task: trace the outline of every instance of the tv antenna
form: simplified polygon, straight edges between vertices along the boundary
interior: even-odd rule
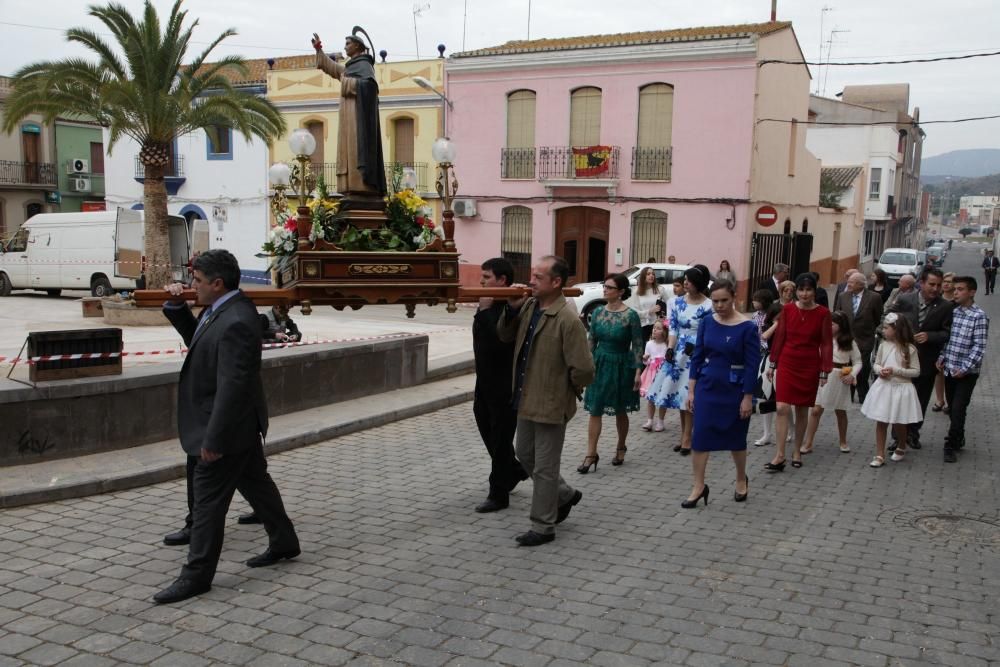
[[[824,79],[821,94],[825,96],[826,92],[828,77],[830,68],[829,63],[831,58],[832,46],[835,40],[835,35],[842,33],[848,33],[852,31],[848,30],[843,30],[835,28],[830,33],[830,35],[827,41],[827,66],[824,75]]]
[[[417,18],[422,16],[423,12],[431,8],[429,3],[422,4],[416,3],[413,6],[413,19],[415,40],[416,54],[418,61],[420,57],[419,52],[419,42],[417,26]]]

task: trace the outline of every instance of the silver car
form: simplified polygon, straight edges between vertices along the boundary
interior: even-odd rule
[[[681,277],[691,265],[651,263],[641,263],[621,271],[628,279],[634,292],[639,274],[644,267],[652,267],[658,284],[668,286],[668,290],[676,278]],[[589,326],[590,317],[594,309],[606,303],[603,294],[604,280],[596,282],[578,283],[572,286],[581,289],[583,293],[579,296],[571,298],[585,325]]]

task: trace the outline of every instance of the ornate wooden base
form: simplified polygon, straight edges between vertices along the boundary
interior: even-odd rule
[[[340,211],[337,218],[345,221],[359,229],[379,229],[389,221],[385,213],[385,201],[383,196],[373,196],[350,193],[340,200]]]
[[[278,287],[295,293],[298,301],[306,308],[316,305],[330,305],[339,309],[346,307],[358,308],[371,304],[406,304],[408,316],[413,317],[413,307],[417,304],[435,305],[444,301],[449,312],[455,312],[459,293],[458,252],[388,252],[384,253],[335,251],[298,251],[284,265],[278,275]]]

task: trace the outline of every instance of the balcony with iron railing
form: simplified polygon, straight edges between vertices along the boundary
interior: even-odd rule
[[[637,147],[632,148],[632,181],[669,181],[671,177],[672,147]]]
[[[397,166],[402,170],[412,169],[416,179],[415,190],[419,192],[428,192],[428,162],[385,162],[386,182],[391,190],[393,175]],[[336,188],[337,176],[337,162],[325,162],[323,163],[312,163],[309,168],[310,176],[308,184],[312,190],[321,173],[328,188],[332,193]]]
[[[581,188],[599,188],[606,189],[610,202],[615,198],[619,181],[619,162],[620,146],[597,145],[593,146],[572,146],[538,147],[537,167],[538,179],[545,188],[548,198],[552,200],[554,189],[562,187]]]
[[[534,179],[536,170],[536,148],[501,148],[501,179]]]
[[[184,156],[174,154],[165,169],[164,174],[164,180],[168,194],[175,195],[186,180],[184,169]],[[145,166],[138,155],[135,158],[135,179],[137,182],[144,183],[146,179],[145,172]]]
[[[57,187],[57,172],[56,165],[50,163],[28,162],[20,162],[4,160],[0,160],[0,187],[12,188],[51,189]]]

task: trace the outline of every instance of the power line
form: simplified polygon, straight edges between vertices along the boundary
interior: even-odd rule
[[[994,115],[942,120],[914,121],[906,121],[902,122],[896,121],[849,122],[823,121],[802,121],[790,119],[763,118],[758,120],[757,123],[767,122],[788,123],[797,123],[803,125],[856,126],[856,127],[869,126],[892,125],[904,125],[919,126],[933,124],[948,124],[968,122],[1000,118],[1000,114]]]
[[[758,67],[769,64],[780,64],[826,66],[859,66],[925,63],[962,60],[982,57],[999,56],[1000,51],[974,53],[955,56],[946,56],[934,58],[928,58],[897,60],[842,62],[819,62],[800,60],[766,59],[758,62]]]

